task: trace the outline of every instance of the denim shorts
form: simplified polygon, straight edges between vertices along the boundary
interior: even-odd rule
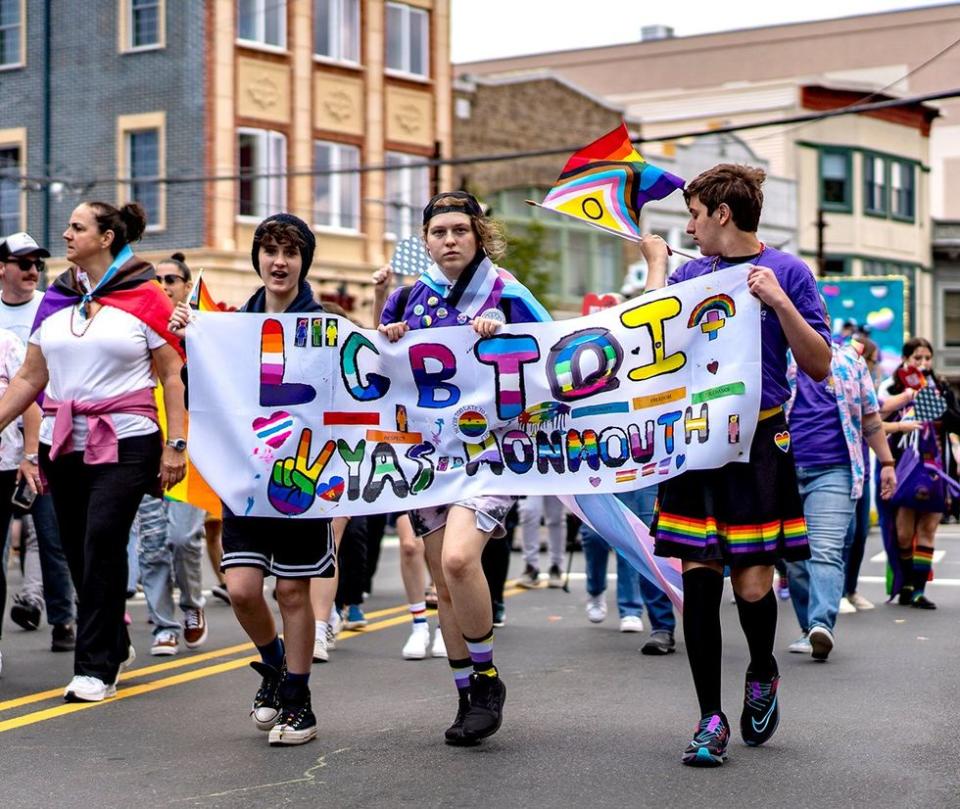
[[[484,533],[490,533],[495,538],[500,538],[506,535],[505,522],[506,516],[516,499],[511,496],[479,496],[462,500],[449,504],[421,509],[409,510],[409,514],[414,531],[417,536],[423,537],[441,528],[446,524],[449,508],[454,505],[463,507],[474,511],[477,529]]]

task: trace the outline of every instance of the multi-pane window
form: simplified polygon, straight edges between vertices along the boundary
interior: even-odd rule
[[[418,76],[429,76],[429,17],[427,11],[404,4],[387,2],[387,42],[386,65],[388,69]]]
[[[0,66],[15,65],[21,64],[22,60],[21,47],[21,29],[23,22],[21,18],[22,7],[21,0],[0,0]]]
[[[387,232],[400,240],[419,233],[421,212],[429,197],[429,170],[425,165],[411,168],[388,170],[386,174],[386,210]],[[423,158],[402,153],[388,152],[386,158],[386,166],[407,166],[412,163],[423,162]]]
[[[881,157],[867,153],[863,155],[864,187],[864,208],[865,212],[876,214],[887,214],[887,193],[886,160]]]
[[[359,230],[360,214],[360,172],[319,173],[314,176],[314,225],[353,230]],[[354,168],[360,166],[360,151],[356,146],[320,141],[315,141],[314,146],[314,167],[317,172],[332,171]]]
[[[129,48],[144,48],[160,44],[161,30],[161,17],[162,9],[161,0],[129,0]]]
[[[286,47],[286,0],[238,0],[238,35],[240,39],[261,44],[283,48]]]
[[[0,150],[0,238],[17,231],[21,230],[21,189],[19,179],[21,172],[21,152],[18,146],[2,146]]]
[[[835,210],[849,210],[851,205],[851,166],[849,152],[844,152],[823,150],[820,156],[821,191],[820,195],[821,205],[825,208]]]
[[[893,160],[890,165],[891,213],[895,217],[913,220],[915,214],[915,168],[912,163]]]
[[[944,346],[950,348],[960,347],[960,290],[955,289],[943,290],[943,303],[942,308],[943,326],[942,324]]]
[[[126,133],[127,164],[130,182],[129,197],[143,207],[146,214],[148,227],[160,225],[163,221],[161,186],[158,181],[161,163],[160,147],[161,141],[159,129],[146,129],[138,131],[130,131]]]
[[[239,173],[239,215],[261,218],[284,210],[286,206],[286,138],[282,133],[256,129],[239,129],[238,136]]]
[[[356,63],[360,62],[360,7],[359,0],[314,0],[314,54],[335,60]]]

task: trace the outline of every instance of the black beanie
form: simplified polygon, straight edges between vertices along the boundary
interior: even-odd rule
[[[254,234],[251,257],[254,268],[258,275],[260,274],[258,254],[265,227],[268,223],[278,222],[296,227],[303,240],[303,244],[300,248],[302,263],[300,278],[305,278],[313,260],[316,244],[315,236],[311,228],[301,218],[289,213],[278,213],[267,218],[259,224]]]

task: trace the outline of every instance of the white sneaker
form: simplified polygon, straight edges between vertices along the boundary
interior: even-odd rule
[[[639,633],[644,631],[644,628],[642,620],[640,616],[631,615],[627,615],[620,618],[620,632],[630,633],[629,632]]]
[[[332,651],[336,649],[336,636],[332,627],[328,623],[325,635],[326,637],[326,647],[328,651]]]
[[[64,698],[70,702],[100,702],[107,698],[116,696],[116,684],[108,684],[95,677],[76,675],[64,690]]]
[[[408,660],[424,660],[427,656],[427,651],[430,644],[430,634],[429,625],[425,622],[413,624],[412,631],[401,652],[403,659]]]
[[[442,634],[438,625],[438,627],[435,632],[431,653],[432,657],[437,658],[447,658],[447,652]]]
[[[808,635],[812,650],[811,654],[814,659],[820,661],[826,661],[835,644],[834,636],[830,630],[820,625],[812,627]]]
[[[851,614],[857,611],[855,607],[847,597],[842,597],[839,603],[839,607],[838,612],[841,614]]]
[[[120,669],[122,671],[130,669],[136,660],[136,652],[135,648],[132,644],[128,646],[128,656],[125,661],[121,664]]]
[[[605,619],[607,612],[607,608],[603,594],[590,597],[586,604],[586,614],[589,621],[593,623],[600,623]]]
[[[179,651],[179,641],[175,632],[168,630],[161,630],[154,636],[151,648],[151,655],[156,656],[169,656],[176,655]]]
[[[812,646],[806,633],[804,633],[800,638],[793,642],[788,646],[788,650],[790,653],[803,654],[812,654]]]
[[[849,601],[857,611],[864,611],[874,609],[875,605],[867,599],[858,593],[854,592],[847,597]]]
[[[312,657],[313,662],[328,662],[329,658],[327,636],[327,632],[325,628],[319,636],[315,636]]]

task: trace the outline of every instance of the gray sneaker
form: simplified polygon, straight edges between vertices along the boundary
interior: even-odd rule
[[[673,633],[668,630],[656,630],[651,632],[649,639],[641,648],[641,653],[645,655],[656,656],[667,655],[675,651],[675,641]]]
[[[812,646],[806,632],[803,635],[788,646],[788,650],[790,653],[803,654],[812,654]]]

